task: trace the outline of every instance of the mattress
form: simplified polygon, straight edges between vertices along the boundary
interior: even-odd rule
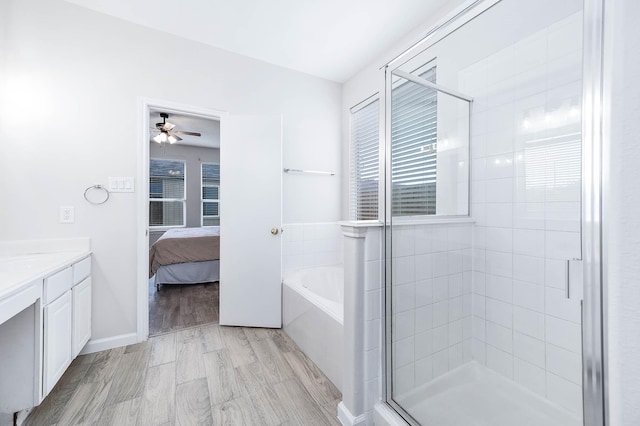
[[[219,281],[219,259],[213,261],[209,261],[182,263],[160,266],[157,270],[155,276],[155,284],[189,284]]]
[[[220,242],[220,231],[219,227],[206,227],[204,228],[177,228],[171,229],[163,234],[150,248],[149,255],[149,277],[152,277],[157,271],[159,267],[176,264],[219,260]]]

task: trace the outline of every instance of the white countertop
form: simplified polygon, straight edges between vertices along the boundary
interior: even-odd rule
[[[89,238],[75,238],[73,239],[57,239],[14,241],[0,241],[0,301],[9,296],[18,292],[33,282],[57,272],[91,254]]]
[[[76,250],[60,252],[44,253],[24,254],[16,256],[0,256],[0,300],[18,291],[23,287],[36,280],[41,279],[58,271],[88,256],[91,251],[83,250]]]

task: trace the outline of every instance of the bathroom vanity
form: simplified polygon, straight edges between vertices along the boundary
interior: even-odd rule
[[[5,419],[13,413],[36,406],[48,395],[67,368],[89,340],[91,333],[91,256],[89,239],[8,242],[0,242],[0,409],[0,419]]]

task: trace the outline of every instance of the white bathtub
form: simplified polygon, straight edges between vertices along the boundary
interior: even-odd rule
[[[343,306],[344,296],[343,269],[340,265],[299,270],[285,275],[283,282],[283,326],[284,330],[310,359],[318,366],[337,388],[341,390],[343,347]]]

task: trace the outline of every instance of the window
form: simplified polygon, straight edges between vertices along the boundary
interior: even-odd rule
[[[219,195],[220,191],[220,168],[219,164],[203,163],[201,172],[202,180],[202,226],[219,226],[220,222],[219,207],[220,209],[220,199]]]
[[[177,227],[185,225],[185,163],[182,161],[158,159],[150,159],[150,179],[149,196],[150,200],[149,213],[149,221],[150,227]]]
[[[379,167],[379,101],[377,98],[363,106],[353,108],[351,112],[351,186],[351,217],[356,220],[374,220],[378,218]]]
[[[436,173],[437,151],[437,91],[408,81],[404,81],[392,89],[391,146],[392,215],[397,216],[420,215],[436,215]],[[436,78],[436,66],[431,66],[419,76],[435,84]]]

